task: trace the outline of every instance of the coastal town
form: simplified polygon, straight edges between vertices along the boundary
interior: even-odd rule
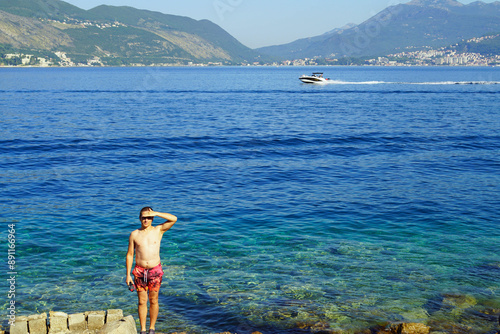
[[[380,66],[491,66],[500,65],[500,55],[495,55],[487,56],[477,53],[460,53],[454,50],[446,49],[437,50],[429,49],[428,50],[412,51],[408,51],[365,60],[361,64],[359,61],[350,63],[337,58],[310,58],[287,60],[269,63],[263,62],[242,63],[243,66],[309,66],[332,65]],[[95,56],[83,62],[75,62],[64,52],[58,51],[53,53],[56,57],[50,57],[36,56],[31,54],[11,53],[0,55],[0,66],[5,67],[27,66],[48,67],[58,66],[59,67],[73,67],[106,66],[99,56]],[[186,63],[156,64],[152,64],[149,66],[220,66],[225,65],[221,62],[210,62],[202,63],[188,62]],[[132,64],[129,66],[146,66],[143,64]]]
[[[458,44],[456,44],[450,48],[441,48],[437,50],[430,49],[421,51],[407,52],[403,52],[389,55],[386,57],[380,57],[375,60],[373,59],[368,62],[380,65],[384,64],[393,65],[418,65],[422,66],[431,65],[447,65],[458,66],[456,65],[482,66],[495,65],[500,64],[500,55],[495,55],[485,56],[479,53],[467,52],[460,53],[456,51]],[[496,38],[500,36],[499,33],[495,35],[483,36],[483,37],[466,40],[467,43],[478,43]]]
[[[330,65],[346,65],[369,66],[460,66],[492,66],[500,64],[500,55],[489,56],[485,56],[478,53],[461,53],[451,50],[444,50],[440,51],[432,50],[423,51],[403,52],[361,61],[363,63],[346,60],[335,58],[330,58],[320,61],[316,58],[310,58],[291,60],[286,60],[280,63],[274,63],[271,65],[280,66],[307,66]]]
[[[403,52],[383,57],[379,57],[376,59],[371,59],[366,62],[370,65],[393,66],[424,66],[439,65],[462,66],[487,66],[500,64],[500,55],[490,56],[484,56],[478,53],[461,53],[451,50],[443,50],[439,51],[433,50],[428,50],[426,51]]]
[[[99,22],[88,20],[82,20],[68,17],[62,20],[58,20],[47,18],[38,18],[42,22],[47,22],[52,25],[57,26],[63,29],[72,28],[79,28],[96,27],[100,29],[114,28],[119,27],[126,27],[126,25],[117,21],[112,23],[106,22]]]

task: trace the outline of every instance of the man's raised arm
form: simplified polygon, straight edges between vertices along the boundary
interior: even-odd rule
[[[164,232],[168,230],[174,225],[177,220],[177,217],[173,215],[168,213],[163,213],[154,211],[150,211],[146,213],[151,216],[156,216],[167,220],[164,223],[159,225],[160,228],[162,232]],[[145,216],[147,214],[145,213],[144,213]]]

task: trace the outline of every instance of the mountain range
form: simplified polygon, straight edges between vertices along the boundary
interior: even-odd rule
[[[360,24],[350,26],[315,37],[298,40],[288,44],[259,48],[255,51],[284,59],[291,59],[321,57],[364,57],[377,56],[428,47],[442,47],[454,44],[466,39],[494,33],[500,33],[500,2],[486,3],[478,1],[465,5],[455,0],[414,0],[408,3],[391,6]]]
[[[258,57],[258,53],[245,46],[217,25],[207,20],[195,20],[191,18],[122,6],[99,6],[89,10],[84,10],[60,0],[0,0],[0,44],[5,49],[59,51],[67,53],[72,59],[85,59],[98,56],[107,64],[154,63],[210,62],[238,63],[244,61],[252,61]]]
[[[104,65],[155,64],[185,64],[191,62],[217,62],[227,64],[249,63],[263,61],[321,57],[325,58],[342,57],[372,57],[429,47],[443,47],[458,43],[465,39],[500,33],[500,2],[486,3],[478,1],[465,5],[455,0],[413,0],[407,3],[390,6],[359,25],[350,24],[318,36],[298,40],[288,44],[265,47],[252,50],[242,44],[222,28],[208,20],[196,20],[186,17],[166,14],[124,6],[110,6],[102,5],[86,11],[61,0],[0,0],[0,54],[19,51],[56,57],[55,52],[63,52],[74,61],[86,63],[88,59],[99,57]]]

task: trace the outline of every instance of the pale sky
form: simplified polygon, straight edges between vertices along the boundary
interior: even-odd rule
[[[161,12],[167,14],[186,16],[197,20],[207,19],[217,24],[245,45],[251,48],[282,44],[294,41],[301,38],[317,36],[350,23],[359,24],[384,9],[392,5],[409,2],[409,0],[249,0],[96,0],[64,0],[67,2],[86,10],[102,4],[117,6],[127,6]],[[459,0],[465,5],[476,0]],[[496,0],[483,0],[483,2],[490,3]]]

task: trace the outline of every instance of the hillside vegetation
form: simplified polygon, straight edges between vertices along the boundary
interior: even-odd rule
[[[18,16],[6,12],[0,11],[0,44],[9,45],[14,48],[30,48],[46,50],[54,49],[63,47],[64,48],[72,47],[73,43],[72,39],[65,32],[55,28],[51,25],[45,24],[36,19]]]
[[[485,55],[500,55],[500,31],[499,34],[494,37],[490,38],[483,39],[481,38],[477,40],[471,41],[463,41],[459,43],[456,48],[457,51],[463,53],[469,52],[472,53],[479,53]]]

